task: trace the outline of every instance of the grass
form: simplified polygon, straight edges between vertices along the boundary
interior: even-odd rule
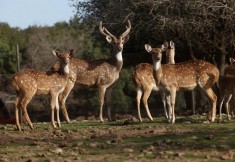
[[[196,161],[217,161],[222,159],[226,161],[234,161],[233,153],[235,153],[235,121],[219,123],[203,123],[204,116],[192,116],[188,118],[178,117],[175,124],[170,124],[166,122],[164,118],[156,118],[152,123],[145,119],[143,123],[133,122],[125,125],[123,121],[107,122],[101,123],[97,120],[89,121],[81,121],[68,124],[63,122],[61,129],[52,130],[50,123],[35,123],[35,130],[29,130],[27,125],[21,125],[26,130],[22,132],[15,131],[11,125],[4,126],[0,126],[0,134],[1,138],[0,145],[0,158],[6,158],[13,161],[19,158],[25,161],[32,155],[38,161],[42,161],[51,159],[60,161],[62,159],[79,159],[83,161],[118,161],[135,160],[135,161],[147,159],[149,160],[153,159],[159,161],[170,161],[173,159],[177,161],[191,160]],[[63,152],[58,154],[55,150],[60,147]]]

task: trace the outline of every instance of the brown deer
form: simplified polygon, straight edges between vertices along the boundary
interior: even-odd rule
[[[224,76],[220,76],[219,81],[220,98],[219,103],[219,120],[222,121],[222,115],[221,115],[223,103],[225,103],[225,106],[228,120],[232,120],[231,119],[229,112],[229,102],[233,97],[233,102],[231,103],[235,103],[235,75],[226,75]],[[234,108],[234,105],[233,106]]]
[[[28,123],[30,128],[33,129],[33,125],[28,115],[27,110],[27,106],[30,101],[35,95],[46,94],[50,95],[51,101],[51,121],[54,128],[56,127],[54,119],[54,110],[56,107],[57,123],[60,128],[61,126],[59,116],[59,106],[58,97],[61,92],[63,92],[64,89],[67,84],[68,78],[69,78],[70,60],[73,54],[73,50],[71,50],[67,52],[60,52],[53,50],[53,54],[59,58],[60,62],[60,68],[58,72],[54,72],[50,71],[49,72],[37,70],[31,70],[21,71],[14,74],[11,79],[12,85],[17,95],[15,103],[15,112],[17,129],[21,131],[21,129],[19,121],[18,109],[21,107],[25,116],[26,120]]]
[[[230,65],[225,68],[224,71],[224,75],[235,75],[235,59],[231,58],[229,58],[230,62]]]
[[[159,91],[161,87],[157,86],[156,87],[156,83],[153,77],[153,69],[152,64],[146,63],[142,63],[140,64],[139,64],[135,67],[133,75],[136,87],[137,95],[136,94],[137,108],[139,121],[142,122],[142,120],[140,110],[140,103],[141,97],[143,103],[149,119],[152,121],[153,119],[149,110],[147,101],[151,93],[151,91]],[[170,41],[170,43],[166,42],[163,44],[164,48],[166,48],[167,63],[170,64],[175,64],[174,55],[175,57],[175,46],[173,41]],[[164,114],[167,120],[168,118],[168,114],[166,108],[166,102],[165,94],[162,92],[161,91],[162,102],[163,100]],[[143,97],[142,99],[142,95],[143,93]],[[168,109],[169,108],[169,104],[168,105]],[[169,101],[168,99],[168,103],[169,103]]]
[[[97,87],[99,92],[99,106],[100,104],[99,117],[100,121],[103,122],[103,109],[104,99],[106,95],[106,101],[108,113],[108,120],[111,121],[111,115],[110,111],[111,103],[111,97],[112,89],[115,83],[119,77],[119,74],[122,68],[123,64],[122,54],[124,45],[128,40],[129,38],[128,32],[129,33],[131,29],[131,24],[129,20],[127,22],[128,24],[127,29],[118,37],[111,34],[106,28],[102,26],[102,21],[99,25],[99,32],[105,36],[108,43],[112,44],[112,51],[110,59],[102,59],[93,61],[89,61],[77,59],[72,59],[70,69],[70,78],[67,85],[66,85],[65,89],[62,93],[59,98],[61,105],[63,114],[67,122],[70,122],[65,103],[68,95],[74,86],[74,84],[85,87]],[[58,63],[56,63],[54,69],[58,69]]]
[[[145,43],[145,48],[147,52],[151,53],[153,62],[153,76],[155,80],[157,86],[163,87],[163,90],[168,97],[170,96],[170,103],[172,113],[170,118],[172,123],[176,122],[175,121],[175,114],[174,110],[175,106],[176,91],[181,90],[186,90],[191,91],[198,87],[201,90],[208,96],[211,106],[211,113],[210,121],[214,122],[216,115],[216,105],[217,97],[213,91],[212,86],[218,81],[219,75],[219,71],[217,67],[205,61],[200,60],[192,61],[185,62],[177,64],[167,64],[163,65],[161,64],[162,56],[162,52],[164,51],[164,47],[160,48],[153,48],[149,45]]]
[[[224,101],[225,103],[226,112],[228,120],[232,119],[231,118],[230,115],[230,111],[233,118],[234,116],[234,100],[235,99],[231,100],[232,96],[232,89],[233,85],[231,85],[230,81],[232,80],[232,76],[235,76],[235,59],[229,57],[230,65],[225,68],[224,71],[224,76],[221,76],[219,80],[219,87],[221,95],[220,98],[220,114],[219,116],[221,122],[222,118],[221,114],[223,103]],[[229,107],[229,101],[231,101],[230,104],[230,110]]]

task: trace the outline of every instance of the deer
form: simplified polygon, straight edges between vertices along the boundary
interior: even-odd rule
[[[230,65],[225,68],[224,71],[224,75],[235,75],[235,59],[231,58],[229,58],[230,64]]]
[[[59,115],[59,104],[58,97],[63,91],[67,84],[69,78],[70,68],[70,59],[72,58],[74,50],[72,49],[68,51],[61,52],[54,50],[52,52],[59,60],[61,66],[57,72],[50,71],[34,70],[32,69],[20,71],[14,74],[11,79],[12,86],[16,93],[15,109],[16,125],[18,130],[21,131],[21,128],[19,120],[19,116],[18,112],[19,108],[22,108],[24,114],[27,122],[30,128],[34,129],[33,125],[28,115],[27,108],[28,104],[35,95],[50,95],[51,104],[51,122],[53,127],[56,128],[56,125],[54,119],[54,110],[56,107],[56,114],[58,127],[61,127]]]
[[[170,122],[175,124],[175,105],[176,91],[183,90],[191,91],[195,89],[195,88],[199,88],[202,92],[204,92],[208,98],[211,105],[211,110],[208,114],[208,118],[211,122],[215,122],[216,112],[216,107],[217,97],[215,93],[213,92],[212,87],[219,79],[219,71],[217,67],[210,63],[203,60],[195,60],[174,64],[167,64],[161,65],[162,57],[162,52],[165,50],[164,47],[158,48],[152,48],[150,44],[145,44],[145,50],[152,55],[153,65],[153,76],[157,86],[161,86],[166,96],[170,98],[170,105],[171,113]]]
[[[235,75],[223,75],[225,76],[220,76],[219,80],[218,84],[219,83],[220,96],[219,103],[219,119],[220,123],[222,121],[222,117],[221,112],[222,114],[222,107],[224,102],[225,104],[225,106],[228,120],[232,120],[231,119],[229,112],[229,102],[233,97],[233,105],[235,102]],[[234,108],[234,105],[233,106]]]
[[[91,61],[84,60],[78,59],[71,59],[70,74],[69,80],[64,90],[61,94],[59,98],[61,105],[62,111],[66,121],[69,123],[70,121],[65,103],[68,96],[75,84],[79,86],[91,88],[92,87],[98,88],[99,94],[99,119],[102,123],[104,121],[103,116],[103,111],[104,99],[106,99],[108,120],[111,121],[111,114],[110,110],[111,106],[111,96],[112,90],[115,84],[119,77],[120,72],[122,68],[123,64],[122,52],[123,52],[124,45],[129,39],[129,33],[131,29],[131,24],[128,19],[126,29],[121,35],[117,37],[112,34],[102,25],[102,21],[100,21],[99,26],[99,30],[102,35],[104,35],[108,43],[112,45],[112,50],[110,59],[102,59]],[[55,71],[60,66],[58,62],[52,67]]]
[[[221,115],[223,103],[224,101],[225,103],[226,112],[228,120],[231,120],[231,117],[229,113],[231,112],[232,117],[234,117],[234,100],[235,99],[231,100],[232,96],[234,99],[234,96],[232,92],[233,87],[232,83],[230,83],[232,80],[233,76],[235,76],[235,59],[233,58],[229,58],[230,65],[225,68],[224,71],[224,76],[220,76],[219,83],[219,88],[221,96],[220,97],[219,103],[220,107],[219,109],[220,113],[219,116],[219,120],[222,121],[222,117]],[[229,101],[231,101],[230,107],[231,105],[232,109],[229,110]]]
[[[151,91],[159,91],[160,89],[160,87],[156,85],[155,81],[153,77],[153,68],[151,64],[147,63],[141,63],[137,65],[136,66],[133,73],[134,80],[136,87],[136,93],[137,91],[136,98],[137,106],[138,118],[141,123],[142,121],[142,120],[140,112],[140,102],[141,98],[150,121],[153,121],[153,119],[149,110],[147,101],[151,93]],[[175,45],[173,41],[170,41],[170,43],[166,42],[163,44],[164,48],[166,48],[167,63],[170,64],[175,64],[174,55],[175,57]],[[164,110],[164,114],[167,120],[168,118],[169,120],[167,111],[166,109],[166,100],[164,92],[160,91],[161,96],[163,104]],[[168,108],[170,107],[169,104],[168,104]],[[169,101],[168,99],[167,103],[169,103]],[[143,98],[142,96],[143,93]]]

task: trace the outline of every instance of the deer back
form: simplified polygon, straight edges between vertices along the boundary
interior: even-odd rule
[[[169,86],[169,87],[174,86],[178,88],[179,89],[189,89],[187,90],[193,89],[198,85],[202,87],[206,86],[210,86],[214,84],[218,79],[219,75],[219,73],[218,69],[214,65],[202,60],[197,60],[195,61],[190,61],[177,64],[173,65],[174,64],[168,65],[169,64],[162,65],[162,73],[161,84]]]
[[[113,81],[118,79],[119,75],[119,72],[115,65],[112,65],[112,63],[110,63],[110,59],[103,59],[91,61],[82,60],[78,59],[71,59],[70,64],[70,71],[69,80],[76,83],[81,86],[94,87],[98,86],[99,85],[109,84],[113,83]],[[60,64],[61,63],[57,62],[52,66],[52,71],[58,71],[59,66],[60,68]]]
[[[107,60],[105,59],[100,59],[102,60],[98,60],[87,62],[84,63],[83,69],[77,72],[77,83],[82,85],[89,86],[96,86],[103,85],[107,84],[108,85],[112,83],[119,78],[119,70]]]
[[[227,95],[235,93],[235,76],[233,75],[228,75],[224,76],[220,76],[218,84],[219,86],[220,93],[221,95],[223,94],[227,94]]]
[[[32,92],[37,91],[37,94],[47,94],[51,91],[60,91],[66,84],[66,78],[61,77],[61,75],[57,72],[52,72],[54,73],[35,70],[25,70],[27,71],[22,71],[18,73],[16,73],[13,77],[13,82],[15,82],[17,84],[18,88],[26,92]]]
[[[224,75],[235,75],[235,64],[234,64],[227,66],[224,70]]]

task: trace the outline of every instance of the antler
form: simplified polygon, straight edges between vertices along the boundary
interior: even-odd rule
[[[108,36],[115,38],[115,36],[110,33],[106,28],[102,26],[102,21],[100,21],[99,29],[100,31],[103,35]]]
[[[128,24],[129,25],[125,27],[127,28],[126,31],[120,36],[123,37],[128,36],[126,35],[130,32],[131,28],[131,24],[129,20],[127,20]]]

